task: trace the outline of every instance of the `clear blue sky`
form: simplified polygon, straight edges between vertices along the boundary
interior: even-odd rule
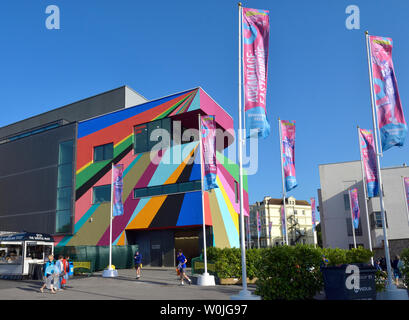
[[[0,111],[0,127],[78,100],[127,84],[148,99],[154,99],[198,86],[204,88],[237,122],[238,84],[238,20],[237,1],[222,0],[195,1],[189,0],[166,1],[104,0],[83,1],[75,0],[5,0],[0,3]],[[299,186],[288,194],[300,199],[317,198],[317,190],[320,186],[318,164],[359,160],[359,151],[356,127],[371,129],[372,125],[364,31],[369,30],[371,34],[391,37],[394,41],[393,58],[406,120],[409,121],[409,2],[400,0],[383,1],[377,0],[321,0],[257,1],[241,1],[245,7],[269,10],[271,27],[268,77],[267,110],[272,129],[269,138],[260,141],[259,170],[257,174],[249,177],[250,202],[261,201],[264,196],[281,197],[281,173],[278,137],[278,118],[297,120],[296,155],[296,172]],[[408,143],[402,148],[393,148],[387,151],[381,161],[383,167],[409,163]],[[61,30],[49,30],[44,26],[47,15],[45,10],[48,5],[57,5],[60,9]],[[360,30],[348,30],[345,25],[347,5],[357,5],[360,10]]]

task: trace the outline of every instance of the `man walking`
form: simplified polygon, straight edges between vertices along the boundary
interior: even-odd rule
[[[134,257],[134,261],[136,272],[136,279],[139,279],[140,277],[140,272],[142,265],[142,255],[138,252],[140,251],[136,251]]]
[[[178,264],[178,268],[180,272],[181,285],[184,285],[184,277],[188,281],[190,285],[192,283],[191,279],[187,276],[185,272],[187,259],[186,258],[183,254],[181,249],[178,250],[177,258]]]

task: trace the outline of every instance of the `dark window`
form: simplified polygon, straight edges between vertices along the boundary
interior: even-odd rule
[[[348,236],[353,236],[352,227],[351,218],[348,218],[346,219],[347,227]],[[362,225],[361,218],[359,218],[359,222],[358,229],[355,229],[355,236],[362,236]]]
[[[113,143],[109,143],[109,144],[102,145],[100,146],[94,147],[94,161],[101,161],[106,160],[113,159]]]
[[[111,200],[111,185],[104,185],[102,186],[98,186],[93,188],[93,204],[101,203],[106,202],[110,202]]]
[[[371,215],[371,228],[374,229],[381,229],[382,227],[382,221],[381,212],[373,212]],[[384,211],[385,215],[386,224],[386,228],[388,228],[388,224],[386,211]]]
[[[140,188],[134,189],[134,198],[139,198],[153,196],[170,194],[177,193],[182,193],[196,191],[201,191],[201,180],[192,181],[180,183],[164,185],[147,187],[148,188]]]
[[[72,213],[73,199],[72,195],[73,185],[73,165],[74,143],[73,139],[68,141],[62,142],[59,145],[58,175],[57,182],[56,216],[55,233],[72,233]]]
[[[151,151],[154,146],[160,143],[165,147],[170,145],[171,135],[171,118],[162,118],[164,119],[157,120],[147,123],[135,126],[134,129],[134,153],[141,153]],[[167,133],[167,137],[169,137],[169,141],[167,141],[160,131],[154,131],[158,129],[164,129]]]
[[[344,197],[344,206],[345,210],[350,210],[350,203],[349,194],[345,194],[343,195]]]
[[[234,185],[235,197],[235,202],[238,203],[239,201],[239,186],[237,182],[238,181],[234,181]]]

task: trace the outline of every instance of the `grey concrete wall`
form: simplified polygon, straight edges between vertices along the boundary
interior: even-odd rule
[[[55,220],[58,166],[59,143],[76,138],[76,123],[71,124],[40,133],[14,141],[5,143],[0,145],[0,231],[25,231],[55,234]]]

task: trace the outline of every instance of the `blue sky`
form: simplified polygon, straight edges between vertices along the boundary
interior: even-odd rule
[[[154,99],[198,86],[206,90],[238,123],[238,18],[237,1],[222,0],[195,1],[181,0],[175,1],[95,0],[89,1],[69,0],[7,0],[0,3],[0,37],[2,44],[0,54],[0,127],[93,95],[127,84],[148,99]],[[320,186],[318,165],[332,162],[359,160],[359,150],[356,126],[372,130],[372,122],[364,31],[369,30],[371,34],[391,37],[394,41],[393,59],[405,116],[408,122],[409,88],[409,22],[407,18],[409,2],[400,0],[383,1],[377,0],[315,0],[261,1],[242,1],[244,7],[270,10],[270,38],[268,76],[267,111],[272,130],[268,138],[260,141],[258,173],[249,177],[250,202],[261,201],[264,196],[281,197],[281,173],[278,134],[278,118],[297,121],[296,150],[296,172],[299,186],[289,193],[299,199],[317,198],[317,190]],[[404,147],[388,149],[381,161],[383,167],[409,163],[408,142]],[[360,10],[360,30],[348,30],[344,24],[348,16],[344,11],[348,5],[357,5]],[[60,10],[60,30],[48,30],[45,25],[47,15],[44,11],[48,5],[57,5]]]

